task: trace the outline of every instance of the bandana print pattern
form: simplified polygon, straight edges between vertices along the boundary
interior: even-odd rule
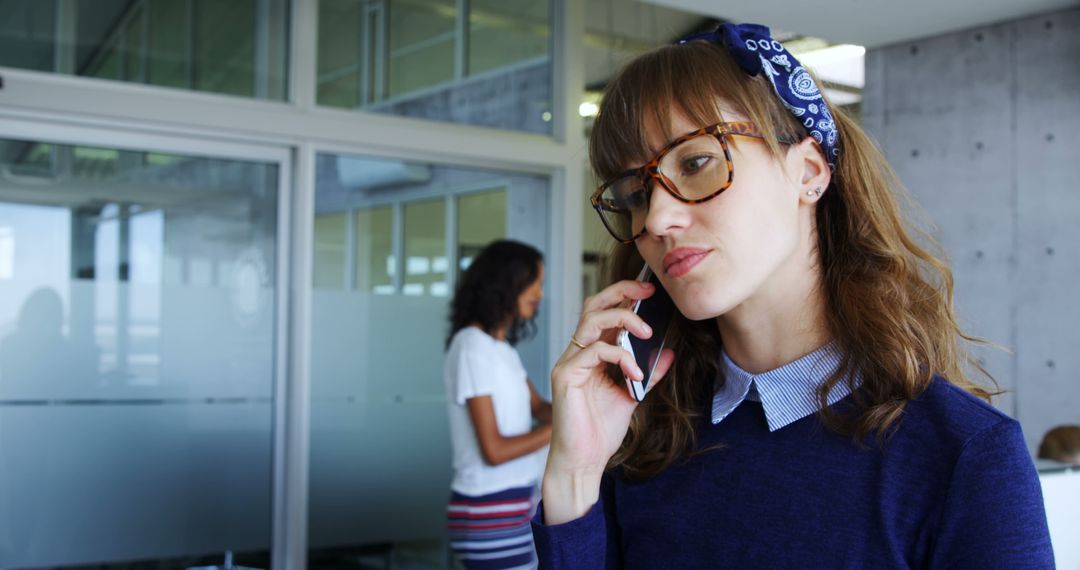
[[[725,46],[744,71],[751,75],[763,75],[767,77],[784,106],[796,117],[800,118],[807,131],[820,145],[831,169],[835,170],[835,164],[839,157],[839,139],[836,124],[818,86],[809,73],[778,41],[772,39],[769,27],[753,24],[727,24],[722,25],[715,31],[680,39],[679,44],[701,39]]]

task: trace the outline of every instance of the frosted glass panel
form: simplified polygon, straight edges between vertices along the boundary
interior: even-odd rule
[[[275,269],[278,167],[271,164],[0,139],[0,171],[19,174],[0,177],[0,567],[39,567],[129,561],[222,559],[223,552],[265,552],[270,545],[272,392],[274,371]]]
[[[310,540],[313,547],[321,547],[420,539],[441,536],[450,474],[450,459],[445,402],[441,394],[442,315],[446,312],[446,298],[386,296],[360,292],[345,294],[317,289],[313,295],[311,466],[311,513]]]

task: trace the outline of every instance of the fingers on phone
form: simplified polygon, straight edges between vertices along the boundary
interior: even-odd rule
[[[601,338],[605,331],[613,329],[625,329],[633,333],[636,337],[644,339],[651,337],[653,331],[642,318],[629,309],[611,309],[584,315],[575,335],[581,342],[588,344]]]
[[[647,298],[655,292],[655,288],[651,283],[628,280],[623,280],[609,286],[598,293],[586,299],[583,309],[586,313],[598,311],[617,306],[628,300],[635,300]]]
[[[622,348],[602,342],[596,342],[574,357],[579,366],[590,369],[603,364],[613,364],[618,365],[624,374],[632,379],[640,381],[644,378],[644,373],[640,369],[631,354]]]

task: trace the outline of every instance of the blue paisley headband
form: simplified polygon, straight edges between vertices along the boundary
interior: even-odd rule
[[[820,145],[831,169],[835,170],[835,165],[839,155],[839,139],[836,124],[819,88],[807,70],[777,41],[772,39],[769,28],[761,25],[724,23],[714,31],[692,35],[677,41],[682,44],[697,40],[704,40],[724,46],[744,71],[753,76],[765,73],[782,103],[797,119],[801,120],[809,133]]]

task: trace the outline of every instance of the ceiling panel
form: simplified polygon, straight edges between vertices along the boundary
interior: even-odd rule
[[[1017,19],[1080,5],[1076,0],[956,0],[943,2],[939,0],[910,0],[901,2],[880,0],[822,0],[796,3],[789,0],[764,0],[719,2],[715,0],[648,0],[654,4],[732,21],[762,23],[779,30],[824,38],[833,43],[852,43],[869,47],[881,46],[999,22]]]

